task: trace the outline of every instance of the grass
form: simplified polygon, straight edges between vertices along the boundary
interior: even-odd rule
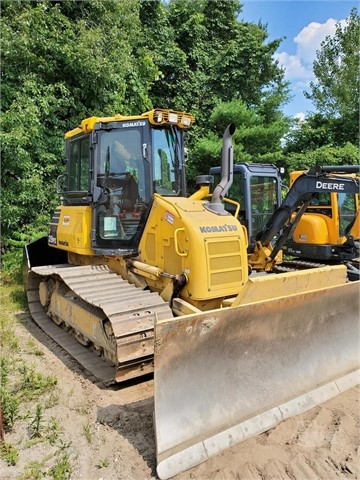
[[[83,432],[86,439],[89,444],[92,442],[92,431],[91,426],[88,422],[87,424],[83,425]]]
[[[19,457],[19,453],[15,446],[9,443],[3,443],[5,444],[0,444],[0,457],[4,459],[8,465],[12,465],[13,466],[17,464]]]
[[[99,469],[108,467],[109,465],[109,460],[106,458],[102,459],[100,459],[100,460],[97,466],[98,466]]]
[[[35,417],[34,418],[30,425],[30,429],[31,433],[30,434],[30,438],[40,438],[44,435],[42,435],[43,425],[43,409],[41,405],[42,404],[37,404],[36,409]]]
[[[51,375],[45,375],[38,371],[31,361],[31,356],[40,357],[44,354],[33,339],[28,340],[22,344],[16,333],[19,329],[18,313],[26,308],[25,296],[21,285],[13,284],[4,284],[0,286],[1,301],[0,324],[0,403],[2,414],[4,437],[4,442],[0,442],[0,456],[10,467],[18,464],[21,453],[27,457],[30,448],[40,442],[45,442],[54,447],[51,453],[46,455],[42,460],[30,461],[24,467],[18,480],[50,478],[54,480],[67,480],[71,478],[72,468],[68,453],[71,442],[66,442],[62,437],[62,429],[55,417],[46,420],[46,410],[57,404],[59,399],[59,390],[57,378]],[[26,433],[19,436],[14,445],[6,440],[17,427],[20,432],[23,425]]]

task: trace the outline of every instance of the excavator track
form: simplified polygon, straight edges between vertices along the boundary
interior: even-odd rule
[[[347,268],[349,280],[353,281],[360,280],[360,258],[357,258],[350,260],[344,264],[348,267]]]
[[[274,267],[274,271],[279,273],[288,272],[307,269],[310,268],[317,268],[324,267],[327,265],[322,263],[302,260],[296,259],[292,259],[294,260],[283,260],[282,264],[276,265]]]
[[[78,362],[99,382],[106,385],[125,381],[148,374],[153,372],[154,341],[154,325],[157,320],[169,319],[173,316],[169,305],[156,293],[140,289],[124,280],[105,265],[74,266],[67,264],[34,267],[28,272],[27,283],[27,294],[30,313],[36,323],[43,330]]]
[[[274,266],[274,271],[278,273],[282,273],[311,268],[318,268],[327,266],[328,264],[324,263],[309,261],[295,258],[292,260],[285,260],[280,264]],[[347,268],[348,279],[351,281],[355,281],[360,280],[360,265],[359,263],[360,259],[358,258],[343,263]]]

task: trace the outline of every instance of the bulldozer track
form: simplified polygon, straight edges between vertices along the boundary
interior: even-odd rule
[[[39,327],[66,351],[98,382],[106,386],[146,375],[153,372],[154,338],[154,323],[158,320],[172,318],[171,308],[158,294],[138,288],[124,280],[105,265],[74,266],[67,264],[33,267],[28,274],[27,293],[30,314]],[[58,286],[65,292],[61,297],[69,314],[69,319],[65,318],[57,319],[49,304],[45,305],[41,295],[41,285],[49,281]],[[75,306],[81,307],[81,316],[88,318],[87,331],[94,332],[93,336],[81,333],[81,323],[77,326],[76,310],[71,321],[71,309]],[[98,341],[100,337],[105,339],[100,346]]]

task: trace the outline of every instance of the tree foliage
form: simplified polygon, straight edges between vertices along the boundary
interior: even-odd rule
[[[235,99],[240,99],[249,107],[259,106],[267,95],[271,95],[273,91],[282,92],[282,97],[277,97],[278,102],[277,107],[288,100],[287,84],[283,81],[283,72],[273,60],[273,55],[280,44],[281,40],[267,41],[268,34],[264,26],[239,21],[238,17],[241,10],[241,5],[238,0],[170,0],[166,20],[161,14],[165,6],[159,2],[141,2],[149,15],[154,21],[148,22],[146,37],[150,40],[158,59],[156,63],[159,69],[159,80],[152,85],[151,94],[155,105],[162,103],[172,108],[190,110],[196,115],[200,135],[206,134],[208,127],[208,120],[214,107],[220,102],[229,102]],[[173,54],[168,56],[168,48]],[[168,47],[163,50],[164,43]]]
[[[133,54],[138,36],[136,31],[140,29],[138,0],[125,0],[121,2],[105,2],[94,0],[90,2],[56,1],[18,1],[4,0],[1,4],[2,97],[1,108],[2,192],[2,244],[6,246],[16,232],[36,232],[39,225],[46,225],[43,217],[48,217],[57,200],[55,193],[55,178],[62,171],[63,133],[78,124],[85,116],[118,112],[127,113],[145,110],[152,106],[148,92],[149,86],[157,74],[157,69],[150,55],[141,51],[140,60]]]
[[[277,116],[273,112],[269,119],[263,112],[261,108],[250,108],[241,100],[234,100],[230,102],[221,102],[213,111],[208,122],[209,132],[197,141],[192,151],[192,161],[188,167],[187,172],[189,178],[194,178],[198,172],[207,173],[211,166],[221,165],[221,149],[222,143],[221,138],[226,128],[232,122],[237,127],[232,140],[234,151],[234,162],[265,163],[281,163],[283,158],[281,140],[288,127],[288,120],[279,112]]]
[[[359,55],[360,21],[357,11],[353,9],[344,25],[338,24],[333,37],[328,36],[322,43],[313,67],[317,82],[310,83],[311,93],[304,93],[313,103],[316,108],[316,112],[311,114],[287,134],[284,152],[288,169],[306,168],[315,164],[359,164],[359,108],[360,96]]]
[[[239,160],[263,161],[267,160],[276,161],[279,157],[280,139],[289,126],[279,108],[289,100],[289,90],[282,71],[273,59],[273,55],[280,44],[280,40],[267,41],[268,34],[264,26],[240,21],[239,16],[242,7],[238,0],[170,0],[167,11],[162,1],[141,2],[141,16],[146,19],[144,39],[155,53],[155,62],[159,70],[159,78],[151,87],[150,92],[155,105],[166,105],[172,108],[191,111],[196,116],[196,125],[191,134],[190,152],[187,170],[189,184],[198,172],[203,172],[210,164],[219,163],[218,153],[223,131],[234,116],[238,131],[236,136],[238,141]],[[219,116],[212,113],[219,108],[232,111],[221,115],[227,120],[218,124]],[[217,147],[212,150],[217,132]],[[233,112],[239,107],[238,116]]]
[[[329,118],[335,118],[350,119],[354,120],[355,115],[358,121],[359,103],[359,60],[360,18],[355,8],[353,8],[343,27],[339,22],[336,27],[336,31],[333,37],[328,36],[321,44],[321,48],[317,53],[317,58],[313,65],[313,70],[317,80],[318,81],[310,83],[311,93],[306,95],[313,103],[319,113]]]
[[[295,170],[302,170],[310,168],[315,165],[355,165],[359,163],[359,151],[358,147],[350,143],[346,143],[341,147],[334,147],[327,145],[305,152],[307,153],[297,152],[292,152],[285,156],[283,165],[286,171],[289,172]]]
[[[239,160],[244,159],[275,161],[279,156],[279,142],[287,124],[279,108],[288,100],[288,89],[283,72],[272,58],[281,40],[269,41],[265,26],[239,21],[242,6],[239,0],[121,0],[95,0],[79,2],[72,0],[2,0],[1,5],[1,23],[2,81],[1,85],[2,223],[2,246],[5,250],[45,231],[52,211],[58,201],[55,191],[56,178],[63,170],[63,134],[86,117],[94,115],[137,114],[156,106],[191,111],[196,117],[196,127],[190,135],[190,157],[188,173],[194,176],[208,166],[201,157],[201,144],[209,157],[209,165],[217,162],[223,126],[230,121],[237,122],[236,149]]]

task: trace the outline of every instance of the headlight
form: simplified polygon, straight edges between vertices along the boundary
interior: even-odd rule
[[[178,115],[176,113],[170,112],[169,111],[168,119],[169,123],[174,123],[175,125],[178,121]]]
[[[181,118],[181,122],[185,127],[189,127],[191,125],[192,121],[191,117],[184,115]]]
[[[161,123],[163,120],[163,113],[160,111],[155,111],[153,117],[155,122],[157,123]]]
[[[148,117],[151,124],[155,125],[166,124],[176,125],[180,128],[188,128],[194,123],[195,119],[193,115],[189,113],[182,112],[169,110],[165,109],[155,109],[145,113],[141,115],[147,117]]]

